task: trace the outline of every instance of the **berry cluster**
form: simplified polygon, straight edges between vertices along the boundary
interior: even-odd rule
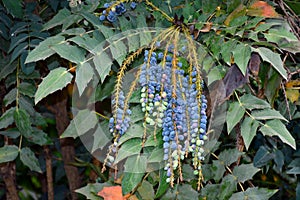
[[[203,85],[197,78],[197,73],[194,68],[189,76],[182,68],[182,63],[177,61],[176,57],[172,53],[172,48],[170,45],[169,50],[169,54],[164,56],[162,52],[158,53],[145,51],[144,58],[144,63],[141,68],[141,72],[139,82],[141,86],[141,98],[140,100],[143,112],[145,112],[145,123],[153,126],[162,127],[162,131],[164,155],[163,158],[166,162],[165,169],[168,177],[166,181],[173,183],[175,170],[181,170],[181,162],[190,151],[193,158],[193,163],[196,175],[201,168],[201,162],[204,158],[202,155],[204,151],[202,147],[207,138],[206,133],[207,118],[206,114],[207,102],[205,96],[201,94]]]
[[[117,2],[119,1],[115,2],[105,3],[104,6],[105,10],[102,11],[102,13],[99,18],[100,21],[103,21],[107,19],[108,21],[112,23],[116,21],[117,21],[117,17],[125,13],[127,10],[124,3],[122,2]],[[135,9],[137,5],[137,3],[135,2],[131,2],[130,7],[131,9]]]

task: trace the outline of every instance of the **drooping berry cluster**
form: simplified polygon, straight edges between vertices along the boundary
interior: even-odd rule
[[[198,80],[197,73],[194,67],[190,75],[182,69],[182,63],[178,61],[172,53],[172,47],[169,47],[169,54],[165,56],[165,61],[163,52],[158,53],[145,51],[144,58],[145,62],[141,68],[140,82],[141,88],[141,103],[142,109],[145,113],[145,120],[147,124],[154,126],[162,127],[162,133],[164,154],[163,158],[166,162],[165,169],[168,177],[166,181],[173,184],[175,171],[178,169],[181,177],[181,160],[183,160],[188,152],[191,152],[193,159],[193,163],[196,175],[201,168],[201,162],[204,158],[202,154],[204,151],[202,147],[207,138],[206,133],[207,116],[206,115],[207,101],[204,95],[201,94],[203,86]]]
[[[116,1],[117,2],[113,1],[114,2],[106,3],[104,5],[105,10],[103,10],[101,16],[100,14],[99,20],[102,21],[107,20],[112,23],[117,21],[117,17],[123,15],[127,10],[125,5],[126,4],[121,1],[120,2]],[[130,8],[133,9],[135,9],[137,5],[137,3],[135,2],[131,2],[130,4]]]

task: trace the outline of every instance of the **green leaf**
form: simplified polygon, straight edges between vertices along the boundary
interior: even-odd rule
[[[102,150],[104,146],[108,144],[112,139],[112,135],[107,131],[103,131],[103,129],[106,130],[108,130],[108,123],[109,122],[105,121],[103,122],[102,122],[98,125],[96,130],[95,131],[93,135],[94,138],[93,143],[92,152],[96,151],[98,149]],[[105,126],[104,124],[105,122]]]
[[[275,155],[268,150],[265,146],[260,146],[259,150],[257,151],[255,156],[253,160],[253,163],[255,167],[262,167],[266,165],[267,165],[268,162],[273,159]]]
[[[40,165],[37,158],[36,157],[33,151],[31,151],[31,149],[27,147],[23,148],[22,148],[20,152],[20,159],[23,163],[25,165],[29,167],[31,169],[29,170],[35,171],[41,173],[42,173],[42,171],[40,167]]]
[[[137,190],[142,198],[143,199],[154,199],[154,192],[153,185],[147,181],[145,180],[144,180],[141,185]]]
[[[115,163],[117,163],[122,160],[129,157],[129,156],[139,154],[142,148],[142,140],[138,138],[133,138],[135,139],[131,139],[122,144],[122,145],[118,151],[117,158],[116,156]]]
[[[287,170],[287,174],[300,174],[300,158],[295,158],[288,166],[289,170]]]
[[[263,126],[259,129],[262,133],[263,135],[272,136],[277,136],[285,143],[289,145],[293,148],[296,149],[295,139],[292,136],[281,121],[277,119],[273,120],[268,121],[264,126]]]
[[[19,151],[17,146],[13,145],[6,145],[0,148],[0,163],[10,162],[11,161],[15,160],[18,155],[18,153]]]
[[[64,41],[65,38],[62,36],[56,35],[58,36],[55,36],[48,38],[40,43],[40,44],[31,51],[30,52],[27,57],[25,63],[36,62],[34,61],[44,60],[54,54],[55,52],[51,47],[60,43]]]
[[[20,136],[20,132],[16,129],[18,128],[12,128],[4,131],[0,131],[0,134],[8,137],[14,139],[18,138]]]
[[[22,82],[19,86],[19,88],[18,88],[20,93],[24,95],[26,95],[30,97],[34,97],[35,91],[36,93],[36,88],[34,84],[31,84],[26,82]]]
[[[287,121],[289,121],[283,117],[279,112],[273,109],[265,109],[263,110],[256,110],[251,112],[251,115],[257,120],[262,120],[275,119],[279,119]]]
[[[237,161],[240,156],[244,154],[244,153],[239,151],[235,148],[231,149],[227,149],[221,152],[218,157],[219,159],[224,165],[229,166],[233,163]]]
[[[156,199],[160,197],[166,192],[169,187],[169,183],[166,182],[166,180],[168,177],[167,178],[167,174],[166,170],[162,169],[160,169],[159,172],[159,178],[160,178],[158,187],[156,191],[155,198]]]
[[[183,184],[178,186],[177,197],[176,199],[185,200],[198,199],[199,194],[198,193],[197,191],[193,189],[191,185],[187,184]]]
[[[17,90],[18,89],[14,88],[8,92],[5,96],[3,100],[4,105],[7,106],[9,105],[16,100]]]
[[[85,52],[81,49],[76,46],[69,45],[65,43],[60,43],[62,44],[58,44],[51,47],[49,47],[53,50],[63,58],[72,62],[78,64],[84,61],[85,57]]]
[[[32,143],[37,144],[41,146],[46,145],[48,145],[52,143],[51,140],[46,133],[39,129],[35,128],[33,128],[33,132],[30,134],[24,134],[22,133],[26,139]]]
[[[230,102],[229,108],[227,112],[226,120],[227,124],[227,128],[228,134],[230,133],[237,123],[241,120],[244,115],[245,111],[244,107],[243,107],[237,102],[232,102],[231,104]]]
[[[217,182],[219,182],[222,178],[226,170],[224,164],[221,160],[213,160],[213,164],[211,166],[211,172],[213,175],[213,179]]]
[[[84,195],[87,199],[98,200],[104,199],[99,196],[96,194],[100,191],[105,187],[111,186],[113,185],[108,182],[104,182],[106,183],[89,183],[85,186],[75,190],[75,192]]]
[[[239,192],[232,195],[229,200],[239,200],[243,199],[252,200],[267,200],[275,194],[278,190],[270,190],[265,188],[261,188],[256,187],[252,188],[248,188],[246,191],[242,192]]]
[[[21,0],[4,0],[2,1],[4,5],[7,9],[8,12],[14,17],[21,18],[23,17],[23,13],[22,2]]]
[[[144,129],[141,123],[135,123],[130,126],[126,132],[127,133],[123,135],[120,139],[118,143],[121,144],[128,141],[129,140],[133,138],[142,138],[144,131]]]
[[[14,117],[15,107],[13,107],[11,108],[4,113],[3,114],[0,118],[0,129],[6,128],[10,125],[14,123]]]
[[[252,178],[260,169],[257,168],[253,166],[252,162],[251,164],[244,164],[237,166],[233,169],[233,174],[236,178],[237,177],[238,182],[242,182],[243,183],[248,180],[252,179]]]
[[[28,45],[28,43],[26,42],[19,44],[14,50],[11,55],[11,61],[10,61],[11,63],[17,58],[27,49]]]
[[[29,114],[24,110],[22,109],[17,109],[19,110],[15,110],[14,115],[14,119],[17,127],[21,134],[25,136],[27,135],[31,135],[33,131],[31,126],[31,122]]]
[[[139,155],[135,155],[128,157],[126,161],[124,166],[125,170],[124,172],[124,176],[122,180],[122,190],[123,194],[127,194],[137,187],[137,185],[141,182],[145,172],[146,172],[146,163],[147,159],[145,156]]]
[[[243,138],[243,139],[246,149],[248,149],[253,139],[256,134],[257,129],[259,125],[259,122],[249,117],[245,117],[241,125],[241,134]]]
[[[60,67],[55,69],[50,71],[50,72],[43,80],[39,86],[35,95],[35,104],[36,104],[45,97],[54,92],[63,88],[68,84],[71,82],[73,75],[70,73],[64,68]]]
[[[101,82],[103,82],[106,76],[109,74],[113,61],[109,55],[103,50],[94,56],[93,61],[95,65],[97,71],[100,77]]]
[[[77,67],[75,81],[78,89],[79,95],[80,96],[81,96],[87,86],[88,83],[92,80],[94,73],[93,69],[89,63],[86,62],[81,65],[78,65]]]
[[[67,21],[68,19],[67,17],[71,15],[71,13],[68,9],[64,8],[64,9],[59,10],[59,12],[47,22],[47,23],[43,25],[43,30],[48,30],[54,27],[62,24],[65,23],[66,19]]]
[[[233,53],[234,61],[237,65],[241,71],[244,76],[245,76],[247,67],[251,56],[251,49],[248,45],[242,44],[238,44],[235,48],[232,53]]]
[[[281,59],[279,54],[272,51],[271,50],[264,47],[260,47],[256,48],[252,48],[252,51],[257,52],[263,60],[271,64],[284,79],[287,79],[287,73],[283,66],[283,63]]]
[[[250,94],[247,94],[243,95],[240,99],[240,100],[242,104],[245,108],[250,110],[255,109],[260,109],[271,108],[270,104],[264,100],[258,98]]]
[[[76,138],[84,134],[91,129],[92,129],[97,125],[98,121],[98,119],[95,112],[86,109],[84,110],[80,110],[73,119],[62,135],[61,134],[60,138],[71,137]]]

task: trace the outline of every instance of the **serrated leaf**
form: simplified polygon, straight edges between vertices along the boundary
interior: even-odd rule
[[[19,89],[18,87],[20,93],[24,95],[26,95],[30,97],[34,97],[34,96],[36,89],[35,85],[25,82],[23,82],[19,85]]]
[[[96,126],[98,122],[98,119],[95,112],[94,112],[87,109],[83,110],[80,110],[73,119],[62,135],[61,134],[60,138],[71,137],[76,138],[84,134],[88,131]]]
[[[15,160],[18,155],[19,151],[17,146],[13,145],[6,145],[0,148],[0,163],[10,162],[11,161]]]
[[[271,120],[269,121],[263,126],[259,129],[262,133],[263,135],[272,136],[278,136],[282,141],[290,146],[295,149],[296,149],[295,139],[293,137],[290,133],[286,128],[285,126],[280,120],[276,119],[275,120]]]
[[[232,102],[231,104],[230,102],[229,108],[227,112],[226,119],[227,124],[227,128],[228,134],[230,133],[237,123],[241,120],[244,115],[245,111],[244,107],[243,107],[237,102]]]
[[[265,146],[260,146],[259,150],[257,151],[255,156],[253,160],[253,163],[255,167],[262,167],[266,165],[269,161],[273,159],[275,155],[268,150]]]
[[[257,52],[263,60],[271,64],[280,75],[285,79],[287,79],[287,73],[283,66],[283,63],[281,59],[279,54],[272,51],[271,50],[264,47],[259,47],[257,48],[252,48],[252,51]]]
[[[43,80],[39,86],[35,95],[35,104],[36,104],[41,100],[50,94],[65,87],[65,86],[71,82],[73,75],[66,70],[65,68],[60,67],[50,71],[50,72]]]
[[[245,117],[241,125],[241,134],[243,138],[243,139],[246,149],[248,149],[253,139],[256,134],[257,129],[259,125],[259,122],[249,117]]]
[[[139,154],[142,148],[142,140],[138,138],[133,138],[135,139],[131,139],[122,144],[122,145],[118,151],[117,158],[116,156],[115,163],[117,163],[122,160],[129,157],[130,156],[134,155]]]
[[[283,117],[279,112],[273,109],[265,109],[263,110],[256,110],[251,112],[251,115],[257,120],[262,120],[275,119],[279,119],[287,121],[289,121]]]
[[[15,123],[17,127],[21,134],[25,136],[26,135],[31,135],[33,131],[31,125],[30,117],[28,113],[24,110],[22,109],[15,110],[14,117]]]
[[[39,129],[35,128],[34,128],[32,133],[30,134],[24,134],[24,137],[26,137],[26,139],[32,143],[40,145],[40,146],[47,145],[51,144],[52,142],[51,140],[46,133]]]
[[[93,69],[89,63],[86,62],[81,65],[78,65],[77,67],[75,81],[78,89],[79,95],[80,96],[81,96],[88,84],[92,79],[94,74],[94,73]]]
[[[102,150],[105,145],[107,145],[112,140],[112,136],[108,131],[104,131],[104,130],[108,130],[108,123],[109,122],[106,121],[102,122],[98,125],[96,130],[95,131],[93,135],[94,138],[93,143],[92,152],[96,151],[98,149]]]
[[[30,52],[27,57],[25,63],[35,62],[36,61],[43,60],[49,57],[55,53],[56,52],[52,49],[50,47],[58,44],[64,41],[65,38],[62,36],[56,35],[58,36],[55,36],[48,38],[40,43],[40,44],[31,51]]]
[[[124,166],[125,170],[124,175],[122,181],[122,190],[123,194],[126,194],[132,191],[141,181],[146,171],[146,163],[147,159],[145,156],[141,155],[134,155],[129,157],[128,157],[126,161]]]
[[[213,164],[211,166],[211,172],[213,175],[213,179],[217,182],[218,182],[222,179],[223,175],[226,170],[224,164],[221,160],[213,160]]]
[[[105,187],[110,186],[112,185],[108,182],[104,182],[106,183],[89,183],[85,186],[75,190],[75,192],[79,193],[83,195],[88,199],[95,200],[101,200],[102,198],[96,194],[104,188]]]
[[[183,184],[178,186],[178,191],[175,193],[177,194],[177,198],[175,199],[185,200],[198,199],[199,194],[198,193],[197,191],[193,189],[191,185],[187,184]]]
[[[133,138],[141,138],[143,135],[144,128],[143,127],[140,123],[136,123],[132,125],[131,125],[126,132],[126,134],[125,134],[120,138],[119,143],[120,144],[121,144],[128,141],[129,140]]]
[[[266,101],[262,99],[260,99],[250,94],[247,94],[243,95],[240,99],[240,100],[242,104],[245,108],[250,110],[255,109],[260,109],[271,108],[270,104]]]
[[[71,13],[68,9],[64,8],[65,9],[58,10],[60,11],[45,24],[43,26],[43,30],[48,30],[56,26],[63,24],[67,19],[67,17],[71,15]]]
[[[138,191],[142,198],[143,199],[154,199],[154,192],[153,185],[147,181],[145,180],[144,180],[141,185],[142,186],[138,187],[137,191]]]
[[[239,200],[243,199],[252,200],[267,200],[275,194],[278,190],[270,190],[265,188],[261,188],[256,187],[252,188],[248,188],[246,191],[242,192],[239,192],[232,195],[229,200]]]
[[[252,179],[252,178],[260,169],[257,168],[253,166],[252,162],[251,164],[244,164],[237,166],[233,169],[233,174],[236,178],[237,177],[238,182],[242,182],[243,183],[248,180]]]
[[[14,50],[11,55],[11,60],[10,62],[12,63],[17,58],[27,49],[28,45],[28,43],[26,42],[19,44]]]
[[[218,157],[219,159],[224,165],[229,166],[233,163],[237,161],[240,156],[244,154],[244,153],[239,151],[235,148],[231,149],[227,149],[221,152]]]
[[[20,152],[20,159],[23,163],[25,165],[29,167],[30,169],[30,170],[42,173],[42,171],[40,167],[40,165],[37,158],[36,157],[33,151],[31,151],[31,149],[27,147],[23,148],[22,148]]]
[[[18,18],[22,18],[23,14],[22,1],[20,0],[4,0],[2,1],[4,5],[7,9],[8,12],[13,16]]]
[[[63,58],[72,62],[78,64],[84,61],[85,57],[85,52],[81,49],[76,46],[69,45],[65,43],[61,43],[63,44],[58,44],[51,47],[49,47],[53,50]]]
[[[0,118],[0,129],[6,128],[10,125],[14,123],[14,117],[15,107],[13,107],[11,108],[4,113],[2,115]]]
[[[8,92],[5,96],[3,100],[4,105],[7,106],[9,105],[16,100],[17,90],[18,89],[14,88]]]
[[[249,60],[250,60],[251,54],[251,48],[247,45],[242,44],[238,44],[235,48],[232,53],[233,53],[234,61],[237,65],[241,71],[244,76],[245,76]]]
[[[94,56],[93,61],[95,65],[97,71],[100,77],[100,81],[103,82],[106,76],[109,74],[113,61],[108,54],[104,51],[102,51],[95,55],[95,58]]]

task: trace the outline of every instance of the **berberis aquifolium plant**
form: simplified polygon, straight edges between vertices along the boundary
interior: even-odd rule
[[[299,167],[299,113],[299,62],[300,45],[299,26],[299,2],[282,0],[259,1],[179,0],[63,0],[41,1],[1,0],[0,5],[0,102],[2,106],[0,113],[0,199],[37,199],[41,198],[56,199],[184,199],[228,200],[241,199],[298,199],[300,194]]]

